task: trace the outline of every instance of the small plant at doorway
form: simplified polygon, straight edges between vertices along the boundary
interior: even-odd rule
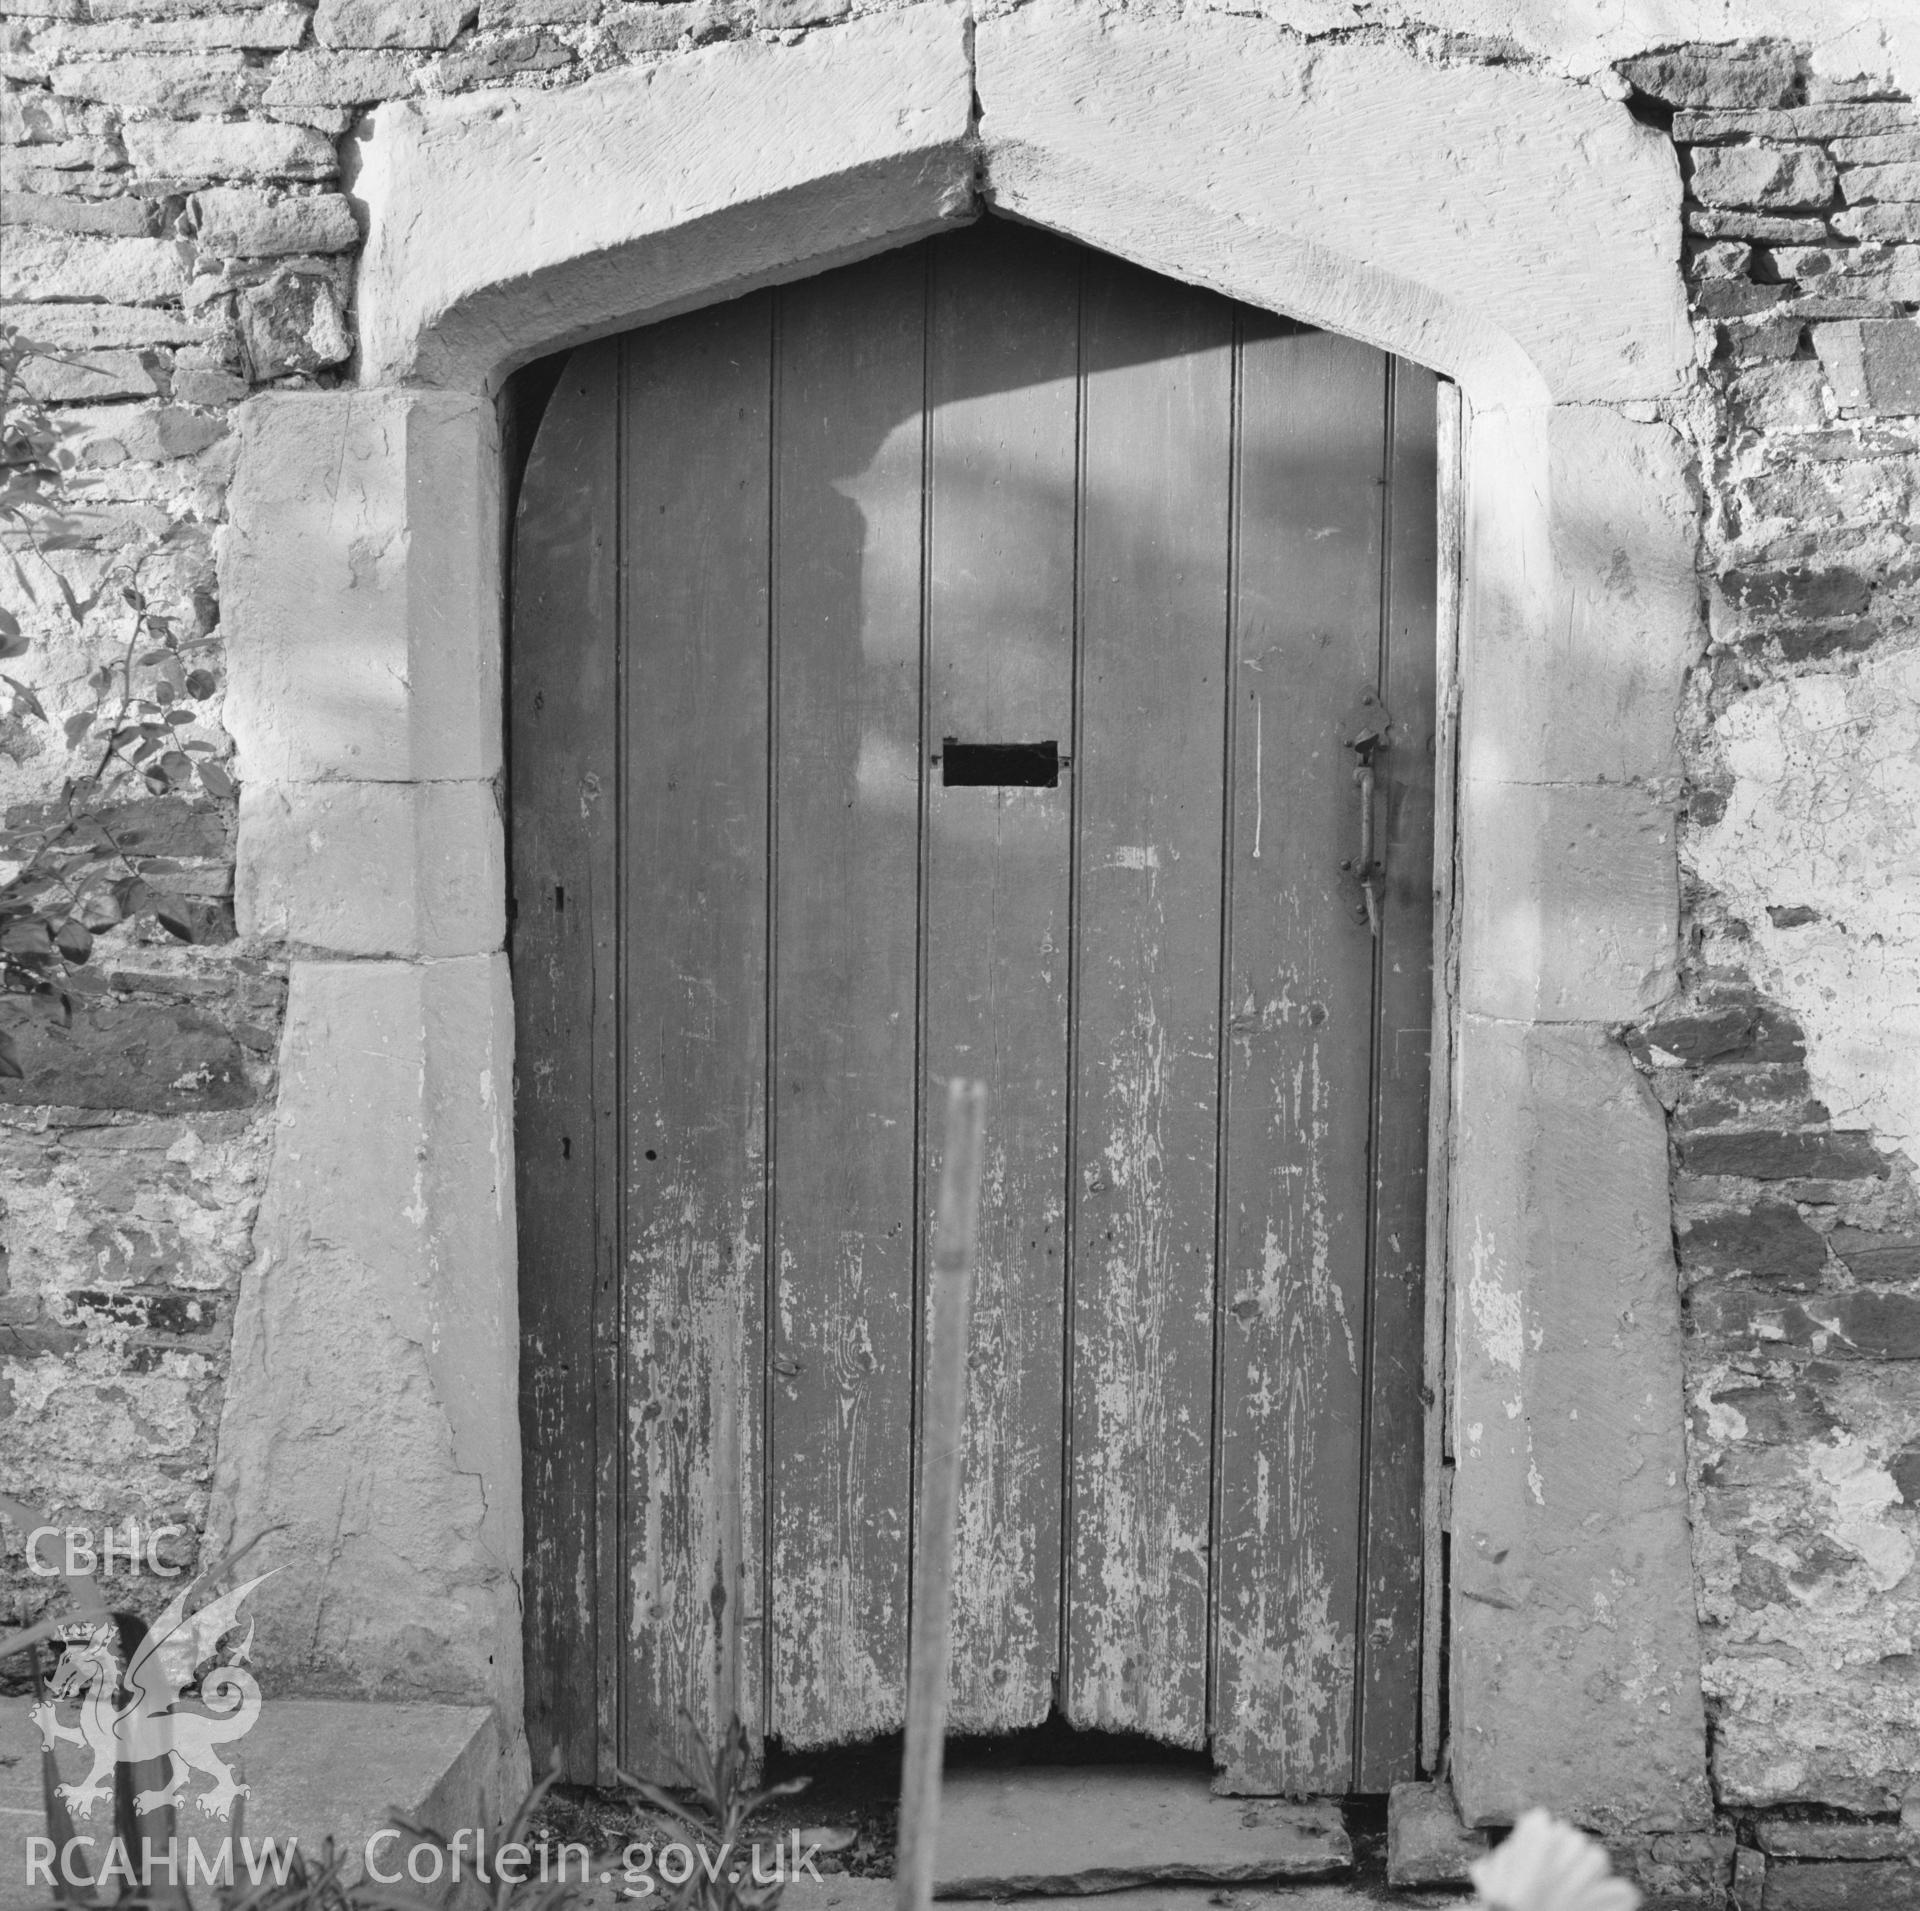
[[[1478,1911],[1637,1911],[1641,1894],[1628,1882],[1612,1875],[1605,1849],[1573,1827],[1538,1809],[1524,1813],[1507,1839],[1496,1850],[1470,1867]]]
[[[36,645],[22,619],[42,618],[43,660],[36,686],[0,667],[0,748],[15,754],[45,746],[31,730],[59,722],[66,750],[79,756],[58,797],[12,830],[0,876],[0,992],[34,997],[63,1018],[69,1013],[74,973],[89,961],[96,934],[146,915],[179,941],[199,941],[206,924],[203,907],[151,891],[123,841],[118,817],[126,802],[142,795],[233,799],[234,784],[222,760],[226,745],[204,706],[219,694],[212,599],[196,594],[188,622],[148,571],[168,565],[161,534],[145,532],[107,548],[75,480],[79,462],[59,414],[37,395],[36,367],[77,364],[0,325],[0,542],[17,609],[0,602],[0,666],[27,655]],[[8,1025],[0,1025],[0,1077],[23,1074]]]
[[[689,1842],[706,1854],[719,1854],[710,1867],[699,1864],[667,1903],[671,1911],[771,1911],[787,1880],[780,1865],[772,1882],[757,1882],[753,1865],[753,1825],[774,1801],[797,1794],[810,1782],[801,1777],[759,1788],[752,1784],[753,1758],[746,1729],[736,1714],[721,1733],[719,1747],[712,1747],[691,1714],[684,1715],[693,1752],[686,1762],[675,1761],[683,1783],[679,1791],[671,1791],[625,1773],[619,1774],[621,1785],[689,1834]]]

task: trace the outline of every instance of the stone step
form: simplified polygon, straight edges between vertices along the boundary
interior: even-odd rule
[[[1352,1869],[1351,1847],[1337,1806],[1214,1796],[1204,1772],[1171,1772],[1148,1765],[957,1771],[943,1783],[935,1893],[942,1898],[1075,1895],[1165,1884],[1228,1884],[1336,1877]]]
[[[417,1702],[359,1702],[268,1697],[252,1730],[218,1753],[248,1788],[241,1833],[258,1850],[265,1839],[296,1840],[302,1853],[316,1860],[329,1837],[357,1874],[368,1841],[396,1811],[447,1836],[460,1829],[496,1826],[501,1814],[499,1741],[494,1716],[488,1708]],[[42,1793],[41,1743],[25,1699],[0,1699],[0,1911],[44,1907],[48,1893],[28,1881],[29,1838],[46,1835]],[[177,1837],[194,1840],[210,1860],[232,1827],[198,1808],[208,1783],[196,1773],[181,1795]],[[97,1866],[112,1835],[111,1804],[104,1802],[75,1824],[76,1835],[97,1840],[89,1855]],[[69,1783],[85,1778],[92,1761],[82,1747],[61,1747],[61,1770]]]

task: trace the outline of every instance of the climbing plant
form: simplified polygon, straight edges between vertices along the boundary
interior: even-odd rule
[[[111,824],[111,807],[139,790],[158,795],[199,790],[218,800],[230,799],[235,788],[214,744],[189,736],[219,680],[202,659],[218,641],[204,628],[185,629],[143,590],[143,573],[159,542],[150,532],[118,545],[87,589],[77,587],[58,555],[98,548],[76,488],[69,428],[35,389],[32,366],[76,363],[9,326],[0,326],[0,546],[23,599],[69,620],[87,664],[56,701],[75,705],[61,721],[66,749],[82,760],[52,803],[19,830],[9,872],[0,883],[0,992],[47,997],[62,1017],[71,1012],[70,973],[89,961],[97,933],[148,912],[175,938],[192,942],[198,932],[193,917],[168,898],[151,894]],[[5,715],[37,725],[52,722],[35,687],[0,667]],[[0,605],[0,666],[24,656],[32,644],[17,615]],[[0,1077],[23,1074],[11,1030],[0,1028]],[[166,366],[151,357],[145,361],[164,395]]]

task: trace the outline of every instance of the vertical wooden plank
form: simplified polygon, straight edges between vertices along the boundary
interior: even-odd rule
[[[630,1769],[662,1777],[690,1749],[684,1707],[710,1742],[736,1709],[757,1733],[759,1535],[755,1500],[763,1369],[767,784],[767,548],[771,295],[754,296],[628,335],[625,345],[623,658],[626,756],[622,768],[626,1137],[621,1179],[627,1203],[626,1597],[631,1660],[621,1741]]]
[[[1387,436],[1387,538],[1382,691],[1391,726],[1378,760],[1382,878],[1377,961],[1365,1509],[1360,1620],[1360,1670],[1356,1789],[1374,1794],[1415,1776],[1418,1763],[1422,1555],[1423,1317],[1429,1058],[1431,1037],[1436,707],[1436,379],[1421,367],[1392,361]]]
[[[928,1070],[980,1078],[990,1108],[949,1662],[951,1730],[990,1733],[1042,1724],[1053,1703],[1059,1651],[1070,813],[1069,771],[1056,788],[944,787],[936,769],[929,788],[926,1003]],[[1071,752],[1079,258],[1076,250],[1032,229],[983,223],[936,245],[930,351],[928,735],[980,741],[1055,741]],[[938,1185],[935,1149],[927,1189]]]
[[[1385,357],[1370,347],[1328,335],[1279,330],[1248,336],[1243,348],[1238,453],[1239,512],[1226,1129],[1215,1751],[1222,1789],[1253,1792],[1342,1792],[1351,1785],[1365,1398],[1369,1089],[1374,947],[1355,881],[1338,866],[1361,846],[1354,735],[1378,722]]]
[[[1206,1737],[1225,652],[1232,313],[1223,301],[1109,261],[1088,260],[1086,288],[1080,704],[1077,755],[1076,1223],[1072,1259],[1071,1541],[1065,1710],[1073,1723],[1198,1747]]]
[[[920,659],[925,253],[916,248],[786,289],[779,323],[775,601],[776,767],[774,1152],[775,1348],[772,1396],[772,1728],[789,1747],[809,1747],[894,1729],[903,1721],[913,1456],[916,1006],[920,792]]]
[[[536,1770],[558,1749],[567,1779],[590,1784],[612,1775],[601,1763],[598,1712],[603,1637],[617,1672],[618,1624],[601,1606],[618,1578],[609,1568],[616,1534],[599,1509],[599,1469],[618,1439],[599,1394],[618,1324],[617,1100],[611,1058],[617,1038],[614,956],[617,916],[615,765],[617,760],[615,619],[618,347],[609,341],[571,354],[535,439],[521,494],[514,537],[509,711],[510,943],[516,1019],[515,1104],[525,1541],[526,1724]]]
[[[1437,1772],[1443,1742],[1442,1643],[1445,1625],[1445,1535],[1450,1525],[1447,1375],[1447,1319],[1451,1141],[1458,962],[1456,789],[1459,716],[1458,635],[1463,527],[1462,402],[1458,385],[1442,381],[1436,389],[1437,593],[1436,597],[1435,904],[1431,953],[1434,1002],[1430,1067],[1424,1314],[1426,1390],[1420,1764],[1424,1773]]]

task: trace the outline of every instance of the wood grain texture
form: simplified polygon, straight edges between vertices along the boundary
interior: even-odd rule
[[[925,257],[915,249],[790,288],[782,294],[775,455],[775,1327],[772,1422],[772,1729],[790,1747],[814,1746],[898,1728],[903,1718],[909,1595],[915,1357],[916,984],[921,767],[920,680]]]
[[[760,1534],[752,1483],[759,1475],[763,1354],[766,998],[768,417],[772,297],[762,294],[630,335],[625,345],[622,838],[626,1240],[625,1587],[628,1658],[622,1742],[631,1769],[662,1778],[690,1748],[685,1710],[711,1743],[736,1708],[756,1732]]]
[[[524,1466],[526,1726],[536,1770],[557,1750],[569,1775],[585,1783],[612,1774],[613,1717],[602,1730],[601,1697],[619,1693],[617,1356],[619,1253],[616,946],[618,893],[615,794],[619,751],[614,631],[618,506],[618,343],[604,342],[572,353],[534,440],[515,529],[509,699],[512,772],[510,947],[515,1009],[516,1174]]]
[[[1365,1415],[1369,1088],[1375,944],[1340,860],[1359,855],[1360,823],[1352,736],[1378,721],[1385,359],[1370,348],[1326,335],[1266,331],[1245,341],[1241,379],[1234,801],[1229,958],[1215,1750],[1222,1788],[1250,1792],[1342,1792],[1350,1786]]]
[[[1042,1724],[1052,1704],[1059,1652],[1069,916],[1070,772],[1058,788],[947,788],[936,770],[928,781],[925,987],[928,1070],[981,1079],[990,1108],[951,1633],[949,1723],[955,1731],[988,1732]],[[1071,753],[1079,258],[1041,233],[977,228],[936,249],[930,346],[928,736],[1058,743]],[[930,1194],[941,1162],[932,1148],[926,1185]]]
[[[1379,763],[1383,884],[1377,957],[1365,1480],[1356,1789],[1380,1793],[1417,1774],[1421,1632],[1425,1230],[1432,994],[1436,724],[1436,382],[1431,372],[1394,361],[1389,380],[1383,692],[1393,722]]]
[[[1077,1033],[1071,1398],[1071,1556],[1064,1711],[1075,1726],[1138,1732],[1187,1747],[1206,1742],[1217,1093],[1232,311],[1221,301],[1106,260],[1089,259],[1086,282],[1080,703],[1077,745]]]

